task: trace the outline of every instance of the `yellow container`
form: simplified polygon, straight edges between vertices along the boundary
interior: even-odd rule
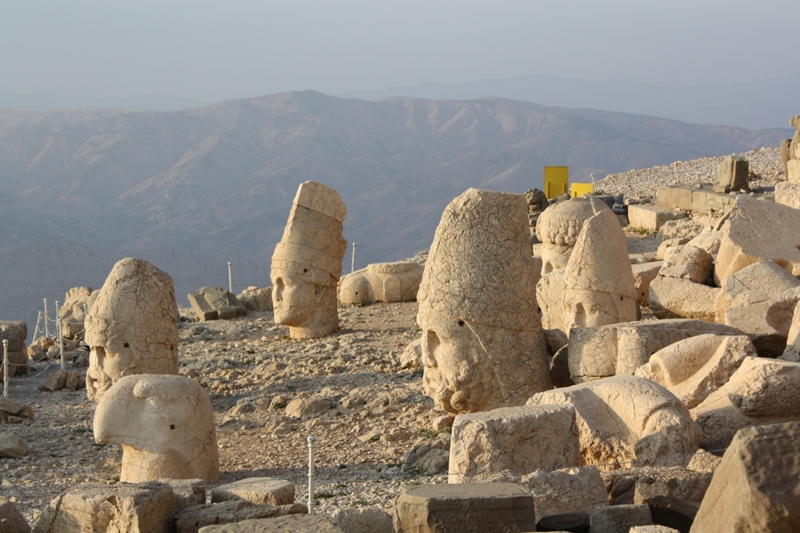
[[[572,197],[577,197],[593,193],[593,183],[582,183],[572,182],[570,190]]]
[[[567,166],[544,166],[544,189],[545,195],[548,199],[552,199],[568,191],[568,180],[569,174]]]

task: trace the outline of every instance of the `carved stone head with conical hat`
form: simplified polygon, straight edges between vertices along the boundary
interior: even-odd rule
[[[91,306],[85,322],[86,328],[85,339],[91,350],[89,367],[86,378],[87,394],[90,400],[97,402],[105,391],[123,376],[141,374],[178,374],[178,312],[174,292],[173,282],[169,275],[144,260],[127,258],[116,263]]]
[[[452,413],[465,413],[523,404],[531,395],[552,387],[543,335],[536,307],[533,264],[530,250],[526,203],[522,195],[470,189],[447,205],[435,234],[418,293],[419,309],[417,320],[423,331],[421,340],[425,391],[445,410]]]
[[[610,209],[604,202],[594,197],[584,196],[557,203],[551,206],[540,214],[536,227],[536,235],[541,242],[542,270],[542,276],[565,267],[580,233],[584,222],[601,211]]]
[[[624,233],[615,215],[609,210],[604,210],[585,222],[575,245],[564,273],[564,325],[567,335],[572,327],[585,326],[592,327],[638,320],[635,286]]]
[[[289,326],[291,339],[317,338],[336,332],[339,327],[336,291],[344,255],[347,244],[342,235],[343,223],[347,209],[336,191],[319,183],[308,181],[301,184],[297,191],[283,236],[273,254],[271,268],[273,306],[275,323]]]

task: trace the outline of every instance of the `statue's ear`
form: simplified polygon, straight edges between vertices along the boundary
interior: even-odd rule
[[[321,303],[322,300],[326,291],[327,291],[328,287],[315,285],[314,287],[315,289],[315,303],[317,304]]]

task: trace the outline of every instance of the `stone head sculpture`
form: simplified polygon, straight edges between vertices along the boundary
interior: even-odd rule
[[[584,196],[557,203],[542,212],[536,224],[536,235],[541,242],[542,268],[542,276],[565,267],[576,243],[584,222],[601,211],[610,210],[606,204],[597,198]]]
[[[85,341],[91,348],[90,363],[86,379],[87,392],[89,399],[96,402],[113,383],[125,376],[135,374],[178,374],[178,314],[172,279],[165,273],[146,261],[133,258],[127,258],[117,262],[91,305],[86,321]]]
[[[74,339],[85,329],[84,324],[86,313],[84,306],[88,307],[87,303],[92,291],[91,287],[81,286],[69,289],[65,296],[64,302],[59,310],[58,315],[62,325],[62,332],[64,337],[68,339]]]
[[[583,226],[564,272],[564,330],[568,335],[570,328],[582,326],[594,327],[638,320],[638,311],[633,274],[627,250],[626,238],[616,217],[612,211],[606,209],[584,222]]]
[[[289,326],[291,339],[317,338],[328,335],[338,330],[337,287],[347,241],[342,236],[343,222],[346,215],[346,207],[336,191],[319,183],[308,181],[299,186],[283,236],[272,255],[271,276],[273,287],[272,295],[275,323]]]
[[[532,394],[552,388],[543,335],[536,307],[533,268],[527,225],[527,207],[522,195],[470,189],[447,205],[436,231],[418,293],[419,309],[417,320],[423,331],[421,340],[425,391],[445,410],[452,413],[465,413],[523,404]]]
[[[377,302],[391,302],[412,301],[416,298],[424,267],[419,263],[407,261],[402,262],[369,264],[366,268],[347,275],[342,278],[339,289],[339,299],[343,304],[360,305]]]
[[[121,481],[135,483],[163,478],[174,479],[202,479],[209,483],[219,480],[219,463],[213,409],[207,394],[199,384],[188,378],[176,375],[132,375],[120,379],[104,394],[98,403],[93,425],[95,438],[98,443],[120,443],[123,449]]]

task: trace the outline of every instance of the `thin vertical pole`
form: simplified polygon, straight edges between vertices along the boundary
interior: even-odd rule
[[[314,485],[315,473],[314,456],[315,436],[310,436],[307,438],[309,451],[309,466],[308,477],[309,481],[308,492],[308,514],[314,514]]]
[[[63,331],[62,321],[59,319],[57,323],[58,341],[59,341],[60,357],[61,369],[63,370],[66,368],[64,352]]]
[[[45,330],[45,337],[49,339],[49,327],[48,323],[49,319],[48,310],[48,303],[47,298],[44,298],[44,312],[45,322],[44,326]]]
[[[34,333],[32,343],[33,345],[36,341],[38,332],[39,332],[42,318],[42,313],[43,312],[39,311],[37,316],[37,320],[36,327],[34,331]]]
[[[3,355],[4,387],[3,398],[8,398],[9,396],[8,390],[9,386],[10,376],[9,366],[8,345],[9,341],[7,339],[3,339]]]
[[[229,288],[229,292],[233,293],[232,282],[232,263],[228,261],[227,266],[228,264],[228,270]]]
[[[353,242],[352,249],[351,272],[351,273],[354,272],[355,261],[356,251],[356,244],[357,243]]]

